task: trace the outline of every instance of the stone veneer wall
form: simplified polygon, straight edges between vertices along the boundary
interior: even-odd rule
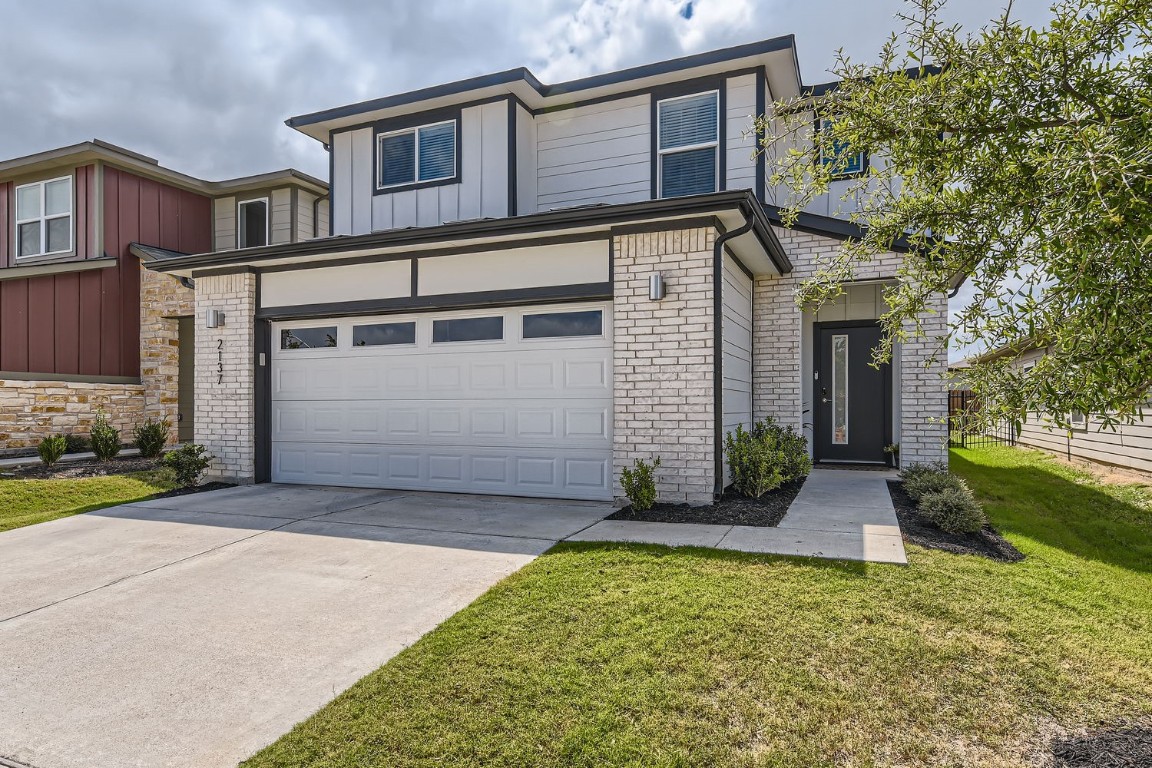
[[[36,447],[42,438],[54,434],[89,434],[97,410],[104,410],[124,441],[131,441],[133,428],[148,418],[167,419],[171,422],[170,444],[177,440],[179,342],[177,317],[191,315],[194,310],[194,292],[172,277],[141,269],[140,340],[140,384],[10,380],[0,380],[0,452],[19,451]]]
[[[222,310],[225,316],[224,326],[217,328],[198,327],[196,332],[195,441],[205,446],[215,458],[206,474],[206,480],[223,480],[240,483],[252,483],[255,479],[254,317],[256,308],[256,274],[242,273],[201,277],[196,279],[195,317],[204,318],[208,309]]]
[[[638,458],[649,460],[659,456],[662,464],[657,473],[660,500],[669,502],[710,503],[714,491],[713,273],[712,264],[715,230],[709,226],[673,231],[621,234],[613,236],[614,302],[613,306],[614,400],[613,450],[616,497],[624,496],[619,483],[620,471]],[[667,284],[667,297],[658,303],[648,298],[648,277],[659,270]]]
[[[841,245],[836,239],[776,226],[775,231],[794,266],[792,273],[782,277],[757,278],[754,288],[754,343],[753,384],[755,419],[772,416],[781,423],[799,428],[803,419],[801,356],[803,314],[795,302],[796,291],[803,282],[811,277],[821,262],[830,258]],[[893,386],[900,386],[901,434],[895,438],[901,444],[901,462],[906,463],[945,460],[947,448],[947,393],[942,376],[946,369],[946,358],[927,364],[938,343],[936,337],[945,331],[947,299],[940,296],[936,314],[923,316],[922,321],[926,337],[910,340],[901,347],[900,378]],[[894,278],[902,255],[891,253],[856,268],[855,278],[859,280]]]

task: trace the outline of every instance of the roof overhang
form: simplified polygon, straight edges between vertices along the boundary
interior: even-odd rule
[[[377,257],[382,260],[400,255],[418,256],[424,251],[490,246],[494,249],[524,247],[543,236],[566,236],[609,237],[621,228],[639,225],[671,230],[680,221],[697,227],[701,218],[709,218],[721,231],[732,231],[752,221],[752,230],[727,242],[728,248],[756,275],[780,275],[793,269],[761,206],[749,190],[668,199],[564,209],[513,217],[462,221],[432,226],[390,230],[360,235],[328,237],[281,245],[151,259],[144,262],[149,269],[191,278],[201,271],[223,268],[263,268]]]
[[[98,139],[83,142],[11,159],[0,161],[0,181],[15,177],[101,162],[117,166],[137,175],[208,196],[221,196],[280,185],[293,185],[321,195],[328,195],[328,184],[321,180],[291,168],[267,173],[219,181],[206,181],[161,166],[156,159]]]
[[[531,110],[540,111],[564,107],[576,102],[605,98],[675,82],[747,69],[764,69],[774,99],[799,96],[802,88],[793,34],[770,39],[551,85],[542,83],[527,69],[523,67],[293,117],[285,121],[288,126],[322,142],[329,141],[329,132],[409,113],[511,95]]]

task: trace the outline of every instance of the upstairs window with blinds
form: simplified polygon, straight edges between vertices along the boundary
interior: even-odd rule
[[[714,91],[658,101],[658,197],[665,198],[714,192],[718,190],[719,92]]]
[[[379,189],[452,179],[456,176],[456,120],[442,122],[383,134],[377,136],[378,177],[377,188]]]

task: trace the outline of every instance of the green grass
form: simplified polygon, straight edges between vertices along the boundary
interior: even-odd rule
[[[561,545],[508,579],[247,762],[245,766],[782,766],[1025,765],[1044,728],[1152,716],[1152,517],[1146,490],[1103,486],[1031,452],[987,448],[954,452],[951,466],[971,483],[993,520],[1028,558],[1014,565],[911,547],[909,567],[854,564],[624,545]]]
[[[0,479],[0,532],[141,499],[176,487],[169,470],[75,479]]]

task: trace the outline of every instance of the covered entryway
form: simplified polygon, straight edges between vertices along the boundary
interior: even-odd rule
[[[891,418],[891,374],[889,365],[872,367],[872,352],[881,340],[881,329],[877,323],[833,322],[815,324],[816,344],[814,386],[814,457],[816,461],[883,464],[885,460],[884,446],[888,443]]]
[[[601,500],[611,499],[612,352],[610,304],[601,302],[273,323],[272,329],[271,469],[273,481],[279,482]]]

